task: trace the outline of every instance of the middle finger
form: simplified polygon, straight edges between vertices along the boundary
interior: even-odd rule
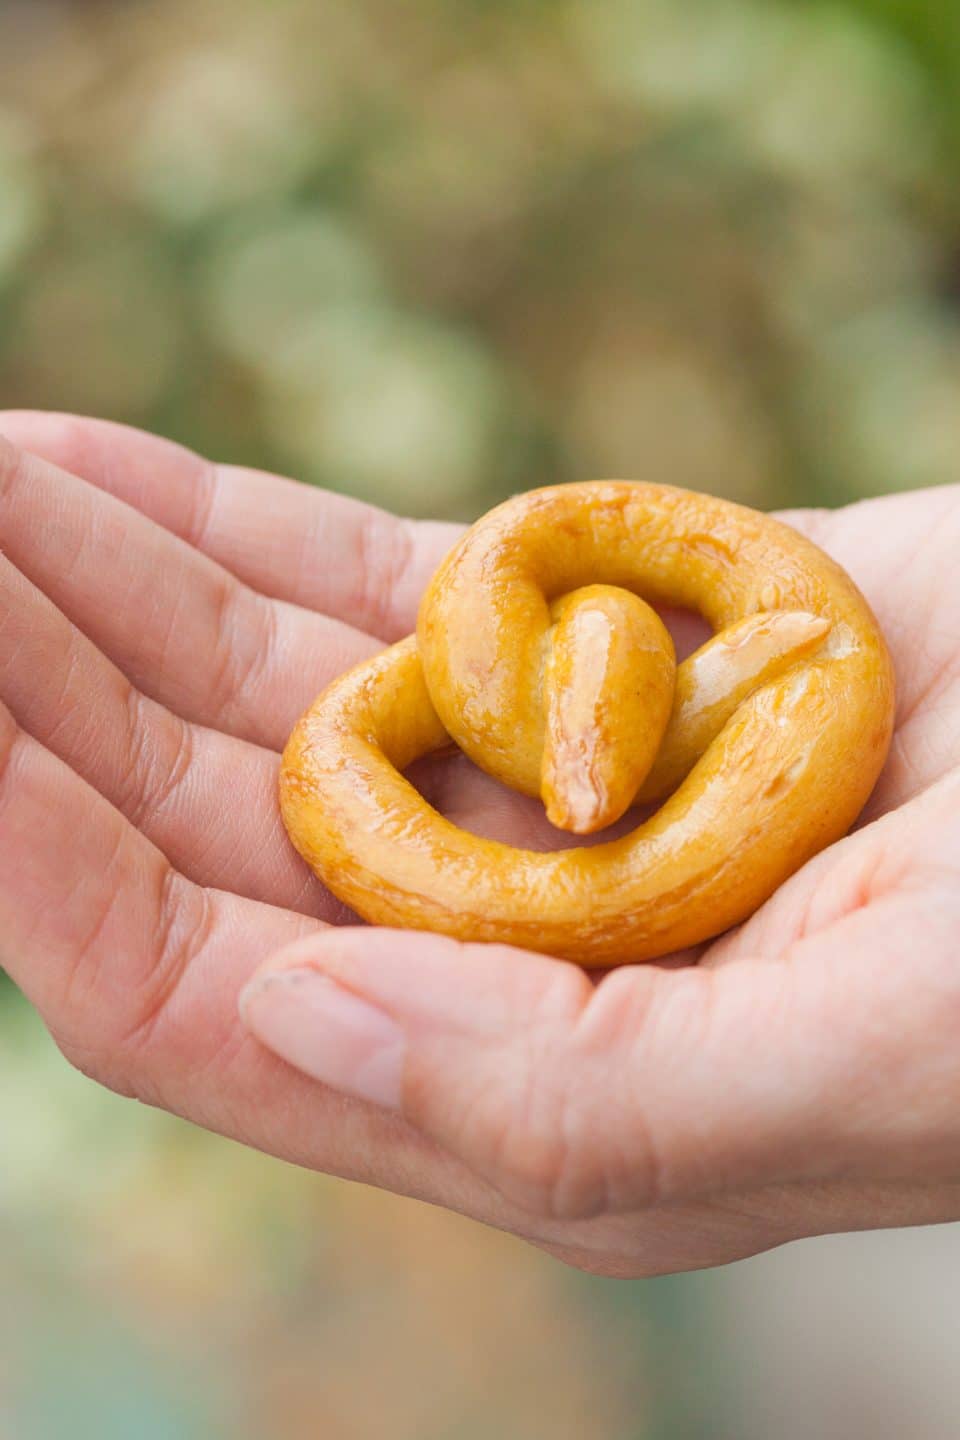
[[[121,501],[45,461],[0,444],[0,544],[14,564],[111,658],[139,689],[184,718],[278,750],[303,709],[328,682],[382,647],[377,641],[346,624],[257,594],[216,563]]]
[[[261,747],[182,720],[136,690],[123,674],[39,591],[0,554],[0,695],[22,728],[59,757],[136,825],[183,875],[195,882],[331,920],[341,919],[345,910],[298,859],[282,828],[276,798],[277,754]]]

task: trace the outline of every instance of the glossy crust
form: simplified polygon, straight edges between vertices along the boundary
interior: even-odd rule
[[[807,859],[845,833],[861,810],[883,765],[892,734],[894,686],[888,651],[867,604],[845,573],[811,543],[771,517],[714,498],[650,484],[593,481],[530,492],[495,509],[468,531],[437,571],[423,599],[417,633],[330,685],[299,722],[283,755],[280,790],[283,818],[296,847],[334,893],[369,921],[525,946],[597,967],[654,958],[718,934],[746,917]],[[523,851],[461,831],[431,808],[400,773],[419,755],[448,744],[450,737],[483,768],[520,792],[544,795],[552,821],[578,833],[599,829],[640,800],[667,799],[651,817],[621,839],[550,853]],[[717,633],[693,656],[676,668],[671,641],[647,601],[698,610]]]

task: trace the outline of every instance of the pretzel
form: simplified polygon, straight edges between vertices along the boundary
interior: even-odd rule
[[[883,765],[892,733],[894,689],[891,661],[876,622],[852,580],[820,550],[782,522],[729,502],[651,483],[593,482],[546,488],[509,500],[473,525],[441,564],[423,597],[416,632],[330,685],[300,720],[283,754],[280,788],[282,815],[296,848],[338,897],[368,921],[520,946],[596,966],[651,959],[701,942],[744,920],[811,856],[843,835],[861,812]],[[600,830],[638,802],[664,802],[628,835],[547,853],[519,849],[463,831],[436,812],[401,774],[416,758],[452,740],[481,768],[524,795],[542,795],[553,824],[581,835]],[[652,604],[699,611],[716,633],[678,666],[671,639]]]

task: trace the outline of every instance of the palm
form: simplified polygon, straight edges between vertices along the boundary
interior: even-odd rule
[[[349,503],[241,472],[217,474],[180,450],[111,426],[9,415],[2,427],[17,443],[62,467],[0,455],[0,694],[21,730],[8,725],[0,830],[6,862],[0,884],[1,957],[73,1060],[108,1084],[302,1164],[427,1196],[515,1230],[596,1268],[673,1268],[725,1259],[835,1221],[843,1187],[754,1190],[717,1206],[662,1203],[637,1215],[538,1222],[413,1127],[361,1104],[346,1104],[270,1056],[243,1031],[236,1014],[236,991],[268,953],[345,914],[296,858],[277,819],[276,756],[296,718],[324,682],[412,627],[419,592],[454,533],[447,527],[408,527]],[[930,965],[949,962],[930,901],[937,890],[952,910],[959,853],[949,777],[960,761],[960,581],[951,560],[960,528],[960,495],[943,491],[793,518],[849,570],[874,606],[894,653],[900,691],[897,738],[865,824],[853,838],[812,862],[745,926],[705,951],[709,967],[826,955],[836,936],[836,1004],[857,1005],[866,968],[877,964],[895,1018],[914,1002],[907,972],[882,957],[926,948]],[[422,779],[431,799],[467,827],[529,844],[548,843],[538,808],[507,797],[463,761],[426,764]],[[884,1185],[884,1204],[902,1205],[903,1185]],[[942,1189],[927,1208],[940,1213]]]
[[[954,819],[949,779],[960,767],[960,577],[951,554],[960,533],[960,491],[951,488],[873,501],[836,512],[799,512],[789,518],[820,544],[853,575],[873,607],[893,653],[898,685],[897,721],[888,763],[852,838],[811,862],[743,928],[713,945],[705,957],[711,964],[733,961],[738,955],[776,952],[784,955],[800,938],[825,937],[857,911],[864,946],[880,946],[890,933],[891,917],[887,908],[878,916],[877,904],[924,883],[950,893],[960,866],[960,854],[948,836]]]
[[[801,512],[788,518],[836,558],[856,580],[872,604],[892,650],[898,681],[897,723],[889,760],[855,834],[808,864],[746,924],[703,950],[700,965],[734,966],[758,955],[800,966],[822,962],[829,971],[837,1015],[863,1009],[863,988],[871,986],[874,1011],[892,1028],[910,1025],[911,1009],[937,1009],[948,986],[960,901],[960,579],[950,553],[960,533],[960,491],[954,488],[875,501],[834,513]],[[721,1263],[801,1235],[862,1226],[865,1207],[874,1226],[955,1218],[958,1201],[957,1186],[925,1183],[921,1167],[918,1181],[878,1178],[866,1190],[862,1182],[803,1183],[728,1194],[717,1204],[667,1207],[656,1222],[654,1249],[667,1268]],[[886,1035],[882,1027],[875,1037],[878,1088],[885,1084]],[[918,974],[928,982],[940,972],[943,982],[922,998],[913,993]],[[662,1225],[675,1237],[664,1252]]]

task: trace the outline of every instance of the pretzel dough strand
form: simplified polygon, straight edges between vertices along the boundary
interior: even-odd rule
[[[423,598],[417,633],[331,685],[300,721],[283,756],[280,805],[293,842],[333,892],[370,921],[521,945],[598,966],[653,958],[711,937],[745,918],[809,857],[847,831],[873,787],[890,743],[894,680],[887,650],[866,603],[844,572],[802,536],[769,517],[711,497],[648,484],[596,482],[534,491],[498,507],[469,530],[441,565]],[[419,755],[448,744],[450,736],[482,768],[523,794],[543,794],[551,821],[581,834],[601,828],[639,800],[668,798],[656,813],[623,838],[548,854],[517,849],[461,831],[431,808],[400,773]],[[677,668],[671,642],[651,602],[699,610],[718,633]]]

